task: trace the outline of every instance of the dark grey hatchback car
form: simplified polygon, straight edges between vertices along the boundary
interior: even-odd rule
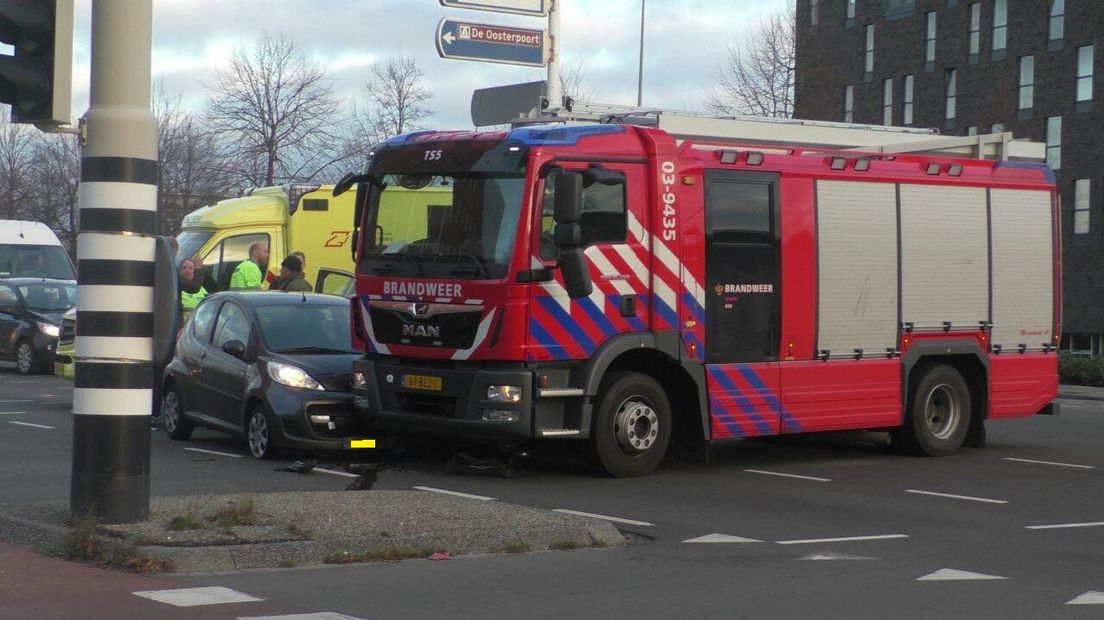
[[[360,354],[351,347],[349,300],[329,295],[276,292],[221,293],[205,298],[179,334],[174,357],[165,370],[161,404],[164,426],[172,439],[188,439],[197,425],[246,438],[253,457],[270,458],[280,449],[310,452],[345,449],[348,439],[363,436],[364,423],[353,411],[351,394],[352,362]]]

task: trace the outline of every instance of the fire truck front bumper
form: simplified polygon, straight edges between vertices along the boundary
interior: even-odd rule
[[[355,407],[364,413],[373,427],[380,430],[421,435],[433,435],[488,444],[508,445],[521,443],[533,438],[533,372],[522,365],[451,364],[410,366],[394,359],[364,359],[354,362],[353,390]]]

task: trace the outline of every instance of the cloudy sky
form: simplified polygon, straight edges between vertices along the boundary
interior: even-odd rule
[[[437,0],[154,0],[153,75],[172,94],[179,93],[186,107],[201,111],[205,83],[225,64],[234,49],[251,45],[262,32],[282,33],[298,44],[333,80],[334,92],[348,104],[360,96],[372,65],[400,53],[412,56],[425,75],[425,84],[436,95],[430,105],[437,112],[430,125],[439,128],[470,128],[469,106],[472,89],[545,79],[545,69],[439,58],[434,43],[438,21],[443,17],[528,28],[546,28],[547,19],[480,11],[443,8]],[[781,9],[787,0],[646,0],[644,82],[643,101],[646,106],[701,110],[704,95],[714,82],[728,45],[733,45],[766,15]],[[585,83],[600,103],[635,104],[641,0],[562,0],[562,63],[571,68],[581,62]],[[74,52],[74,119],[88,108],[91,0],[76,0]]]

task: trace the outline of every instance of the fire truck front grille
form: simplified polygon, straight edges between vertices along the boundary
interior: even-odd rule
[[[440,347],[462,349],[470,347],[474,340],[480,321],[480,311],[439,314],[423,317],[417,317],[407,313],[380,307],[372,307],[369,314],[377,341],[386,344],[401,344],[417,346]]]

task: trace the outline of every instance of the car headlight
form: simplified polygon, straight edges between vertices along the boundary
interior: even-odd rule
[[[299,367],[291,365],[273,362],[268,362],[266,365],[267,371],[272,380],[285,386],[316,390],[324,390],[320,383]]]
[[[53,324],[44,322],[36,322],[38,329],[44,334],[48,336],[54,337],[58,337],[60,333],[60,329],[58,325]]]
[[[517,386],[503,385],[489,385],[487,389],[487,399],[492,401],[505,402],[520,402],[522,395],[522,388]]]

